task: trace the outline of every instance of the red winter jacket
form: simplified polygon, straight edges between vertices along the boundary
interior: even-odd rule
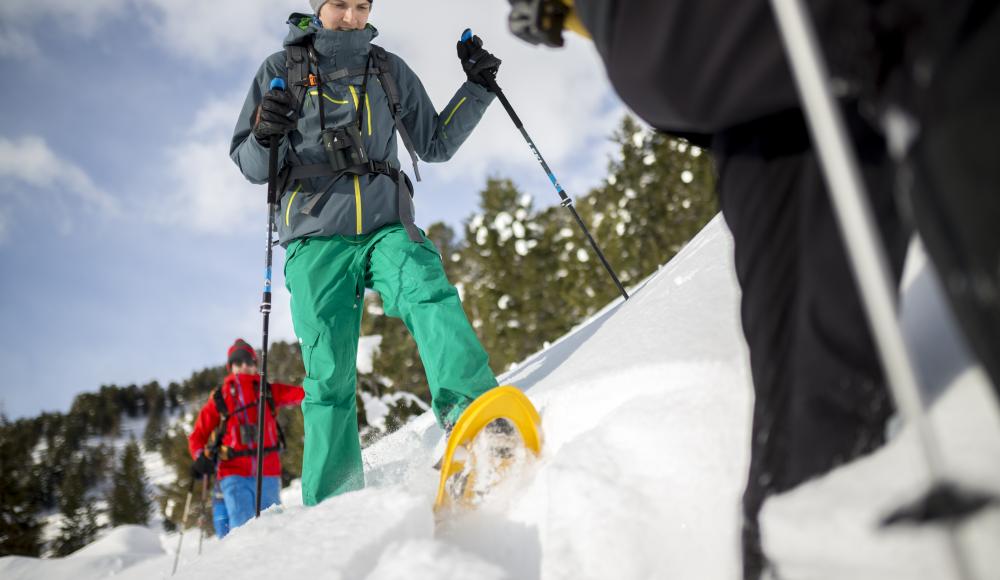
[[[242,441],[240,425],[256,425],[259,412],[256,405],[260,375],[230,374],[225,379],[221,388],[226,407],[230,413],[222,437],[222,445],[237,453],[256,448],[256,441]],[[219,424],[221,418],[211,394],[208,401],[201,409],[193,431],[189,437],[189,448],[192,458],[196,459],[208,443],[209,437]],[[231,475],[252,476],[256,474],[256,452],[246,456],[232,458],[219,462],[216,475],[221,479]],[[276,408],[300,403],[304,396],[303,387],[271,382],[271,391]],[[269,407],[265,405],[264,449],[278,446],[278,438],[275,420]],[[265,454],[263,472],[264,476],[280,476],[281,470],[279,455],[276,451]]]

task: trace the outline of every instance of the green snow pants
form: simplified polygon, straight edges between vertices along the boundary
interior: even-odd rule
[[[380,293],[385,314],[402,319],[417,343],[432,396],[432,407],[439,425],[452,425],[467,405],[480,394],[498,385],[488,363],[488,357],[465,315],[456,289],[448,282],[439,253],[427,238],[420,244],[412,242],[401,225],[395,224],[366,235],[306,238],[290,242],[284,265],[286,285],[291,295],[291,311],[294,328],[300,342],[305,369],[303,410],[305,435],[302,472],[303,502],[312,506],[329,497],[365,487],[357,422],[356,391],[356,362],[365,287]]]

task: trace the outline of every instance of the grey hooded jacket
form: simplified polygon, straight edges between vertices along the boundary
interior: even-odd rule
[[[302,237],[368,234],[388,224],[400,222],[397,183],[387,175],[370,174],[361,176],[322,177],[291,182],[282,194],[276,222],[282,246]],[[417,155],[426,162],[442,162],[450,159],[478,123],[494,96],[476,83],[464,82],[441,114],[437,112],[416,74],[396,54],[388,53],[389,66],[399,90],[402,123],[412,139]],[[373,39],[378,34],[373,26],[357,31],[332,31],[323,29],[314,17],[294,13],[289,21],[290,31],[284,42],[285,46],[311,41],[318,56],[320,72],[325,75],[343,69],[364,69]],[[252,183],[266,183],[268,176],[268,150],[251,134],[257,109],[273,78],[287,78],[285,51],[269,56],[260,67],[252,82],[232,138],[230,155],[245,177]],[[396,131],[385,92],[376,75],[370,74],[368,80],[362,132],[368,159],[387,162],[398,170]],[[309,88],[302,103],[297,129],[280,141],[279,168],[292,164],[295,156],[302,165],[325,163],[327,159],[320,134],[319,107],[320,90]],[[363,74],[326,83],[323,88],[326,128],[339,127],[357,122]],[[296,155],[288,154],[290,146]]]

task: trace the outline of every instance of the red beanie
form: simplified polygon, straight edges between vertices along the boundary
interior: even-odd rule
[[[227,357],[227,369],[231,367],[234,363],[248,363],[257,364],[257,355],[255,349],[242,339],[237,339],[228,350]]]

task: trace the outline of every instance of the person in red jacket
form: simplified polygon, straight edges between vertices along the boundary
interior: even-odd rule
[[[242,339],[237,339],[228,351],[227,369],[230,373],[220,388],[214,390],[201,410],[189,439],[189,450],[195,462],[191,472],[198,478],[216,474],[228,516],[230,529],[237,527],[254,517],[256,510],[256,480],[257,432],[259,379],[256,351]],[[275,417],[276,407],[300,404],[305,394],[301,386],[278,383],[271,383],[272,402],[265,407],[263,479],[261,498],[261,509],[280,503],[280,481],[281,469],[279,452],[283,445],[283,439]],[[217,530],[221,538],[229,530]]]

